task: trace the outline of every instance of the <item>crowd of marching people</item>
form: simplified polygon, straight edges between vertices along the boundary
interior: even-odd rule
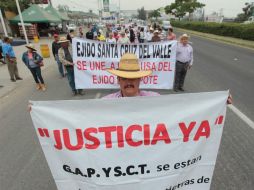
[[[85,38],[91,40],[95,40],[108,43],[129,44],[145,43],[166,41],[175,40],[177,39],[171,26],[167,31],[162,29],[158,24],[143,26],[139,26],[135,24],[122,24],[124,25],[107,24],[104,30],[100,29],[94,24],[88,25],[88,30],[85,34],[81,26],[78,31],[70,30],[66,37],[55,34],[53,36],[54,40],[52,44],[52,51],[61,78],[67,77],[73,95],[83,95],[83,91],[80,89],[76,89],[75,85],[74,68],[71,45],[73,37]],[[189,36],[185,34],[180,37],[177,44],[176,67],[174,91],[184,91],[183,86],[187,70],[191,68],[193,61],[193,51],[188,41]],[[44,91],[47,89],[43,79],[40,68],[43,64],[43,59],[36,51],[36,50],[31,43],[25,47],[27,47],[27,51],[24,52],[22,59],[24,63],[30,71],[36,84],[36,89]],[[23,79],[19,76],[15,54],[10,44],[11,39],[7,37],[0,43],[1,49],[0,55],[6,58],[1,60],[8,65],[9,72],[11,81],[13,82]]]
[[[81,38],[85,38],[91,40],[103,41],[103,42],[119,44],[131,44],[157,42],[165,41],[178,40],[177,39],[172,27],[169,27],[168,31],[163,30],[160,26],[154,23],[153,25],[143,26],[139,26],[135,24],[118,25],[110,24],[106,25],[106,30],[104,31],[100,29],[95,25],[88,25],[88,30],[85,35],[82,29],[80,26],[77,37]],[[188,69],[190,69],[193,63],[193,50],[189,42],[189,37],[186,33],[179,37],[179,42],[177,43],[176,66],[175,78],[174,91],[184,91],[183,87],[186,74]],[[67,70],[67,76],[74,95],[79,94],[73,87],[76,84],[73,84],[74,79],[74,73]],[[73,31],[70,31],[65,39],[70,43],[72,43],[72,39],[74,36]],[[53,53],[55,57],[54,48],[52,44]],[[57,62],[59,67],[59,59],[56,58]],[[66,68],[71,66],[65,64],[64,64]],[[62,75],[61,69],[59,69],[60,74]],[[63,63],[65,62],[63,59]]]
[[[155,24],[152,26],[153,25],[143,26],[137,26],[137,24],[116,25],[112,24],[108,24],[106,25],[106,29],[105,33],[102,29],[98,29],[96,25],[92,24],[88,26],[88,31],[84,36],[84,34],[81,27],[79,29],[77,37],[84,38],[94,40],[103,41],[111,43],[139,43],[154,42],[158,42],[166,40],[176,40],[176,36],[173,32],[173,28],[171,27],[167,30],[169,31],[164,31],[160,26]],[[72,40],[67,36],[70,36],[72,32],[72,31],[66,36],[68,37],[67,39],[71,41]]]
[[[81,27],[76,31],[70,30],[66,37],[61,37],[57,34],[53,34],[54,40],[52,46],[52,52],[54,56],[59,71],[60,77],[64,78],[66,75],[69,82],[69,85],[74,96],[77,95],[82,95],[85,93],[80,89],[76,89],[75,85],[74,68],[71,43],[73,38],[76,37],[92,40],[102,41],[107,43],[130,44],[157,42],[175,40],[177,39],[172,27],[171,27],[166,31],[161,28],[158,24],[156,24],[145,26],[139,26],[136,24],[116,25],[112,24],[107,24],[105,30],[100,29],[94,24],[90,24],[86,33],[83,32],[83,28]],[[179,41],[177,46],[176,69],[174,91],[184,91],[183,87],[186,74],[188,69],[190,69],[193,62],[193,51],[191,47],[188,42],[189,36],[185,34],[179,37]]]

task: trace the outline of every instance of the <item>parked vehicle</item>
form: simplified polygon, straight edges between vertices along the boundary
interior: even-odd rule
[[[25,45],[26,44],[26,40],[22,39],[13,39],[12,43],[11,44],[12,46],[16,46]],[[30,42],[29,41],[29,43],[30,43]]]
[[[162,21],[162,27],[164,30],[168,30],[171,26],[170,21]]]
[[[76,26],[75,24],[71,24],[67,25],[67,27],[68,31],[73,30],[75,31],[77,27]]]

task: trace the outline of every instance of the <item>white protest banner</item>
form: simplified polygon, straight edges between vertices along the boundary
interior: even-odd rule
[[[57,101],[33,102],[31,114],[34,126],[54,179],[59,190],[158,190],[208,190],[211,184],[213,172],[220,143],[225,119],[228,92],[210,92],[205,93],[170,95],[151,97],[146,97],[65,101]]]
[[[152,76],[143,77],[141,80],[141,88],[168,89],[172,89],[173,87],[176,57],[176,41],[167,41],[155,43],[129,44],[112,44],[98,41],[75,38],[72,41],[74,69],[75,77],[75,84],[77,89],[88,89],[92,88],[96,89],[103,88],[118,88],[117,77],[110,74],[105,70],[110,68],[117,69],[121,56],[127,52],[136,54],[139,59],[141,70],[152,70],[153,72]]]

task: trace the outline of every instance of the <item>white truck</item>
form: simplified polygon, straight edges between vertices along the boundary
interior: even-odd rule
[[[171,26],[170,21],[164,21],[166,20],[162,21],[162,27],[164,30],[168,30]]]

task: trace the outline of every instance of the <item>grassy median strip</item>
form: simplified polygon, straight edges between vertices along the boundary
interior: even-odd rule
[[[238,39],[239,38],[234,38],[230,37],[222,36],[211,34],[199,32],[191,30],[183,29],[175,27],[174,28],[179,32],[186,33],[190,35],[191,34],[193,35],[202,37],[214,40],[221,42],[224,42],[233,45],[235,45],[247,48],[254,50],[254,41]]]

